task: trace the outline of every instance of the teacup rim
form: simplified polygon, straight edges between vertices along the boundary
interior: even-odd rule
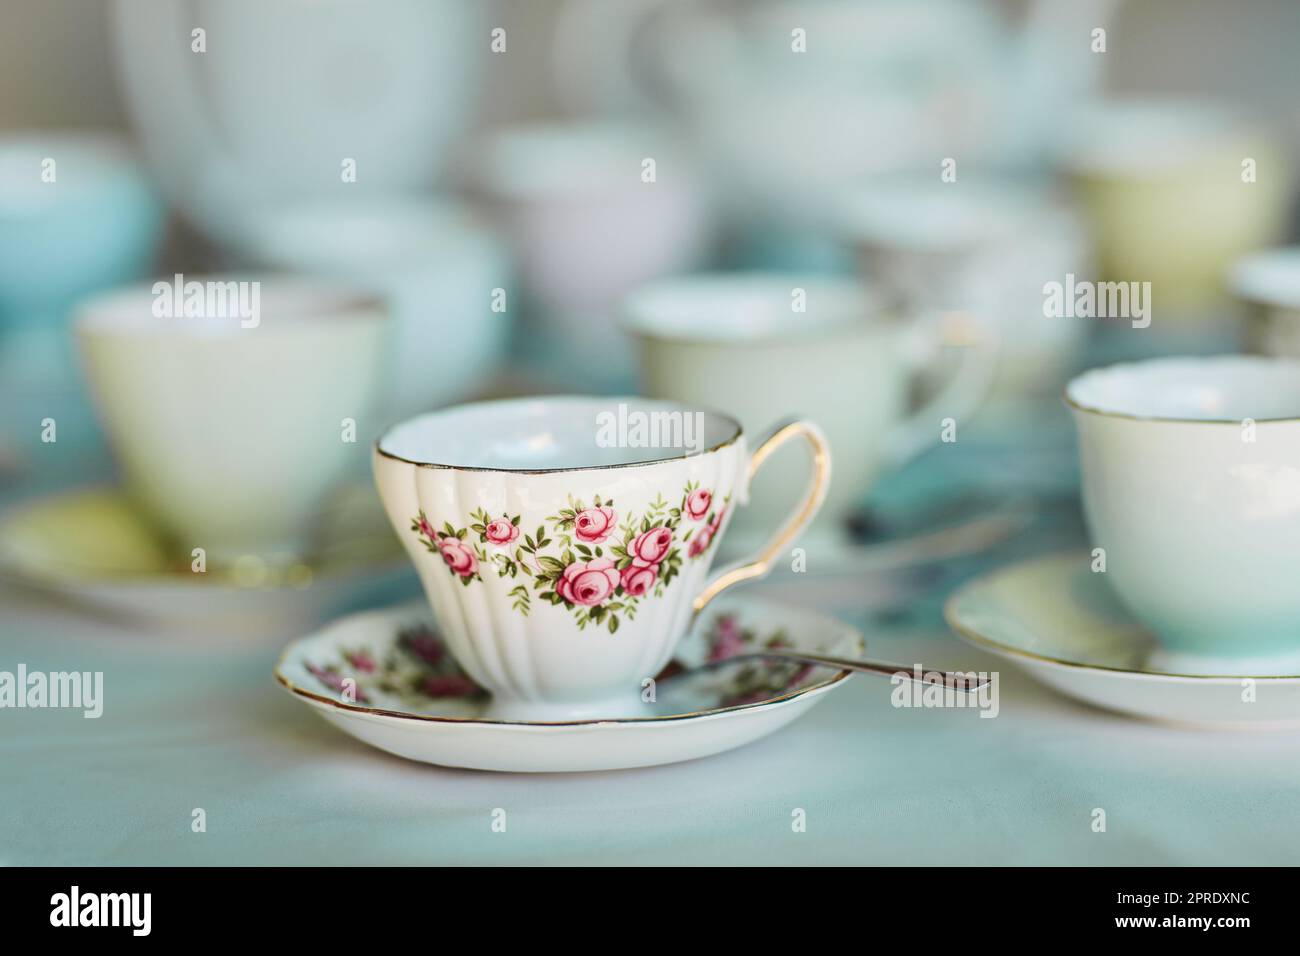
[[[690,403],[628,395],[616,396],[586,395],[577,392],[551,395],[516,396],[458,403],[404,418],[384,426],[372,444],[373,454],[387,459],[421,468],[460,472],[517,475],[542,475],[616,470],[684,461],[716,452],[735,444],[743,437],[743,425],[733,416],[710,408],[700,407]],[[687,449],[678,454],[630,462],[541,468],[514,468],[455,464],[421,461],[399,455],[382,447],[385,439],[397,428],[416,420],[470,408],[498,405],[521,404],[538,401],[551,402],[573,401],[618,403],[651,402],[676,406],[684,411],[695,411],[710,415],[731,426],[730,434],[726,439],[699,450]]]
[[[481,258],[497,254],[502,242],[485,217],[469,203],[437,196],[420,196],[399,200],[390,196],[368,196],[342,203],[326,203],[316,199],[294,199],[274,204],[253,214],[243,231],[247,242],[273,273],[296,275],[307,269],[359,264],[363,267],[401,268],[425,263],[431,255],[456,255],[466,248]],[[307,253],[291,248],[291,240],[312,231],[359,227],[363,233],[360,246],[343,254],[332,238],[311,246]],[[382,222],[384,228],[401,234],[396,252],[375,241],[374,223]]]
[[[511,151],[561,150],[583,152],[583,145],[594,142],[632,158],[645,155],[644,142],[657,142],[654,154],[661,162],[666,155],[676,164],[693,168],[682,156],[683,151],[674,136],[659,124],[640,124],[629,120],[595,117],[526,118],[495,125],[479,133],[468,153],[476,162],[466,173],[474,190],[487,198],[508,203],[546,202],[608,192],[613,181],[599,175],[554,181],[519,176],[517,163],[505,162],[505,154]]]
[[[779,269],[753,269],[749,270],[715,270],[662,278],[641,285],[626,294],[620,304],[618,322],[624,332],[637,338],[675,344],[702,344],[744,348],[800,341],[821,341],[869,331],[885,332],[898,330],[905,326],[900,302],[876,283],[858,276],[826,274]],[[672,329],[645,317],[645,302],[650,296],[678,288],[710,287],[729,283],[774,283],[787,280],[810,285],[814,283],[827,287],[860,294],[867,307],[859,317],[804,327],[794,326],[786,330],[768,330],[736,335],[713,331],[710,326],[691,329]]]
[[[1253,111],[1244,109],[1219,96],[1149,93],[1130,93],[1106,97],[1082,106],[1068,117],[1077,127],[1056,154],[1067,176],[1085,181],[1148,180],[1159,177],[1173,168],[1186,167],[1186,156],[1196,157],[1196,151],[1188,152],[1187,143],[1198,145],[1203,154],[1206,139],[1221,149],[1224,142],[1267,140],[1271,138]],[[1139,127],[1159,141],[1155,148],[1148,142],[1146,150],[1133,150],[1126,137],[1119,137],[1121,145],[1115,145],[1116,132]]]
[[[1195,418],[1164,415],[1146,415],[1089,405],[1075,399],[1070,393],[1077,383],[1090,376],[1119,370],[1187,362],[1198,363],[1250,363],[1293,367],[1300,376],[1300,359],[1237,353],[1199,356],[1195,355],[1167,356],[1129,361],[1116,362],[1088,369],[1072,377],[1062,389],[1061,395],[1063,403],[1073,411],[1108,418],[1156,424],[1204,425],[1241,427],[1242,418]],[[1300,413],[1289,416],[1250,419],[1256,424],[1300,423]]]
[[[73,307],[72,326],[77,336],[159,335],[159,330],[134,320],[123,320],[111,312],[136,297],[148,298],[158,283],[173,283],[179,274],[187,282],[244,282],[273,283],[287,287],[315,288],[332,300],[329,308],[324,310],[303,309],[300,314],[295,311],[290,318],[306,327],[313,328],[344,322],[385,322],[388,318],[388,301],[384,295],[363,283],[293,271],[268,269],[249,271],[238,270],[160,275],[108,288],[82,298]],[[198,331],[198,326],[173,327],[165,334],[185,336]],[[311,315],[316,311],[323,312],[318,319]]]
[[[981,174],[960,191],[951,191],[932,177],[914,172],[888,173],[855,183],[844,190],[839,207],[830,214],[834,231],[841,242],[854,251],[871,253],[896,252],[913,255],[950,255],[1002,243],[1013,238],[1035,223],[1067,220],[1073,215],[1059,192],[1048,185],[1035,182],[1025,183],[1005,175]],[[941,226],[918,231],[905,223],[917,213],[934,209],[951,218]],[[965,218],[966,225],[951,220],[954,215]]]

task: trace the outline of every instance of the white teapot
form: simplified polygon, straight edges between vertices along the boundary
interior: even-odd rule
[[[1093,94],[1103,58],[1092,50],[1093,31],[1104,27],[1117,0],[1065,3],[1035,0],[1019,29],[978,0],[752,0],[681,4],[647,0],[610,4],[604,0],[569,0],[557,26],[555,56],[558,86],[575,108],[610,111],[651,110],[668,113],[684,126],[738,209],[752,208],[757,201],[784,220],[820,222],[838,200],[837,187],[877,173],[935,168],[944,156],[981,164],[1024,165],[1042,161],[1056,115]]]

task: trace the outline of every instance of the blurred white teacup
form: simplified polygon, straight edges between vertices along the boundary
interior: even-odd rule
[[[384,404],[386,415],[395,418],[446,405],[482,391],[506,349],[510,328],[508,305],[509,265],[505,248],[488,227],[456,204],[424,197],[316,201],[271,207],[250,219],[246,247],[265,266],[342,277],[384,294],[392,317]]]
[[[0,301],[0,380],[40,384],[43,392],[69,387],[74,381],[74,361],[68,346],[67,313],[70,306],[85,295],[149,275],[163,237],[165,213],[160,196],[124,139],[103,132],[35,130],[0,135]]]
[[[909,385],[944,350],[939,322],[904,322],[875,289],[856,280],[770,272],[704,274],[660,281],[636,290],[625,302],[625,325],[638,343],[643,389],[649,396],[723,409],[752,429],[792,409],[821,426],[836,453],[836,478],[819,517],[804,538],[839,542],[845,539],[846,522],[882,470],[898,466],[942,438],[945,418],[961,424],[983,398],[992,376],[992,355],[981,348],[965,348],[948,385],[921,407],[909,411]],[[792,493],[806,478],[806,464],[779,455],[751,487],[752,506],[737,517],[733,540],[746,546],[775,528]]]
[[[984,329],[996,335],[998,355],[993,394],[1007,400],[1060,392],[1085,335],[1085,321],[1073,315],[1045,316],[1044,285],[1068,282],[1068,277],[1091,278],[1086,240],[1081,223],[1066,207],[1041,190],[968,174],[948,183],[936,176],[877,177],[846,194],[836,219],[841,238],[851,246],[868,279],[880,283],[913,312],[969,312],[981,318]]]
[[[334,487],[364,450],[364,437],[376,429],[369,416],[379,382],[385,339],[386,311],[376,296],[323,280],[257,276],[182,276],[105,293],[78,306],[77,332],[91,389],[130,494],[177,548],[176,557],[189,563],[193,550],[201,547],[208,561],[224,565],[249,555],[270,563],[291,560],[311,550],[314,524]]]
[[[1093,561],[1128,607],[1173,651],[1214,658],[1284,658],[1300,653],[1300,593],[1294,584],[1300,564],[1300,361],[1229,354],[1202,358],[1164,358],[1092,370],[1072,380],[1065,395],[1078,427],[1085,510],[1095,550]]]
[[[1269,355],[1300,359],[1300,246],[1270,248],[1244,257],[1234,264],[1229,278],[1234,297],[1246,308],[1244,337],[1249,350]]]
[[[349,0],[315,0],[311,3],[267,3],[262,0],[197,0],[183,5],[154,3],[150,0],[116,0],[112,17],[120,88],[156,177],[174,205],[204,234],[235,247],[247,220],[271,200],[326,200],[345,191],[398,196],[431,186],[450,154],[452,145],[472,119],[481,68],[488,62],[486,6],[447,0],[383,0],[362,4]]]
[[[640,283],[692,267],[704,256],[711,237],[711,216],[695,170],[662,130],[605,122],[558,122],[515,125],[490,133],[471,175],[473,187],[502,226],[515,258],[522,289],[534,310],[531,337],[568,386],[618,384],[632,369],[632,358],[617,325],[616,309],[621,296]]]

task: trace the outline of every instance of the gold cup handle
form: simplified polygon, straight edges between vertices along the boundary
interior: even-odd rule
[[[807,421],[795,420],[778,424],[757,447],[749,460],[744,481],[746,487],[771,454],[787,442],[800,437],[807,442],[813,466],[811,481],[800,506],[754,559],[719,571],[693,601],[694,612],[698,614],[708,603],[724,590],[743,581],[764,577],[769,573],[773,561],[816,515],[824,500],[830,480],[831,466],[829,445],[821,428]]]

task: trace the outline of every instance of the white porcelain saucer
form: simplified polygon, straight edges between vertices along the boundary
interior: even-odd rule
[[[1155,720],[1203,726],[1261,729],[1300,726],[1300,675],[1251,672],[1236,673],[1221,663],[1198,668],[1186,659],[1166,656],[1156,639],[1128,614],[1112,593],[1104,574],[1091,571],[1089,554],[1084,552],[1035,558],[989,574],[966,585],[949,599],[944,612],[951,628],[966,641],[1014,662],[1035,678],[1072,697],[1103,708]]]
[[[171,561],[151,530],[119,489],[100,487],[61,492],[19,503],[0,516],[0,578],[52,594],[86,610],[152,626],[184,626],[185,630],[254,636],[291,633],[372,596],[392,598],[394,590],[414,579],[410,566],[390,528],[371,487],[359,483],[342,490],[330,507],[314,557],[283,569],[251,561],[245,566],[194,573],[188,564]]]
[[[275,669],[277,681],[335,726],[372,746],[416,761],[472,769],[523,772],[566,772],[626,769],[688,760],[727,751],[770,734],[801,716],[848,677],[848,672],[786,663],[746,661],[685,675],[682,669],[764,646],[780,646],[860,657],[864,644],[858,631],[837,620],[794,607],[740,598],[714,601],[682,642],[675,661],[658,676],[653,717],[551,723],[480,720],[487,698],[457,667],[434,630],[431,614],[423,602],[349,616],[288,646]]]

